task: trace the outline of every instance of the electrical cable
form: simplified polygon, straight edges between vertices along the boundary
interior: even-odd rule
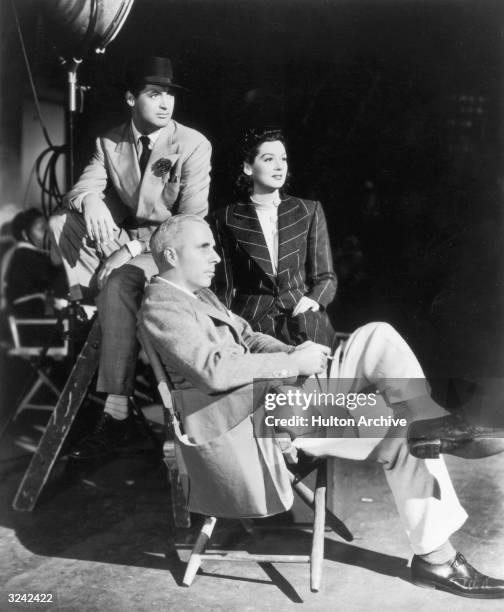
[[[19,21],[17,10],[15,6],[14,0],[11,0],[11,3],[15,22],[25,63],[27,70],[30,84],[35,104],[39,122],[45,138],[49,146],[52,147],[53,145],[50,138],[42,117],[41,111],[37,94],[31,70],[27,54],[23,36]]]
[[[48,219],[57,207],[59,207],[62,203],[63,194],[58,184],[56,168],[59,156],[67,152],[67,145],[54,145],[52,142],[43,119],[38,96],[34,81],[28,56],[26,49],[17,11],[14,0],[11,0],[12,9],[16,27],[31,88],[34,102],[39,123],[48,146],[37,158],[34,165],[37,178],[37,182],[41,190],[41,206],[44,217]],[[27,190],[24,197],[26,202]]]

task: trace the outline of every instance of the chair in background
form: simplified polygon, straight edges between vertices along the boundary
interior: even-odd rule
[[[324,551],[324,536],[326,523],[345,540],[350,541],[354,538],[342,521],[326,510],[326,460],[310,461],[310,468],[299,475],[291,472],[281,456],[279,466],[281,471],[280,478],[289,483],[299,496],[314,512],[312,544],[310,555],[288,555],[252,554],[242,551],[222,551],[205,553],[205,548],[209,542],[218,519],[216,516],[206,516],[189,558],[183,580],[184,586],[190,586],[203,560],[210,560],[240,562],[267,562],[276,563],[310,562],[310,587],[313,592],[319,591],[321,582]],[[194,453],[198,453],[197,448],[182,433],[176,410],[176,400],[172,383],[149,339],[141,331],[140,340],[151,365],[158,384],[158,388],[164,408],[171,439],[165,442],[164,453],[170,479],[172,499],[172,507],[175,526],[190,527],[190,518],[185,502],[189,490],[195,487],[195,482],[204,483],[209,476],[206,472],[207,463],[211,457],[207,455],[193,463]],[[316,486],[314,493],[299,480],[317,468]],[[249,533],[253,532],[247,511],[241,517],[236,515],[236,506],[232,517],[240,519],[245,528]],[[188,478],[184,484],[180,474],[185,474]],[[279,508],[278,513],[289,508]],[[249,437],[253,437],[252,426]],[[230,499],[229,503],[234,505],[235,501]],[[269,439],[274,444],[278,441]],[[200,506],[203,502],[200,495]],[[199,506],[197,512],[202,512]]]
[[[8,321],[13,343],[13,345],[8,351],[9,357],[18,357],[31,363],[34,373],[24,390],[11,420],[15,421],[23,410],[29,409],[53,411],[61,390],[50,375],[54,362],[62,361],[68,357],[68,335],[69,323],[67,318],[50,317],[44,318],[21,318],[14,315],[8,315]],[[35,402],[35,398],[44,387],[49,390],[54,397],[54,402],[49,404]]]
[[[47,311],[49,302],[46,293],[36,292],[16,297],[13,303],[9,303],[7,282],[10,266],[20,245],[16,242],[3,255],[0,267],[0,310],[3,320],[7,322],[10,335],[7,351],[8,357],[17,357],[29,361],[33,369],[33,373],[25,387],[9,421],[15,421],[21,412],[27,409],[44,410],[53,410],[60,392],[59,388],[51,377],[52,366],[54,362],[66,359],[68,355],[68,320],[61,316],[39,316]],[[35,402],[35,397],[40,394],[43,389],[55,398],[53,403]],[[18,309],[30,314],[19,314]],[[37,312],[37,316],[31,315]]]

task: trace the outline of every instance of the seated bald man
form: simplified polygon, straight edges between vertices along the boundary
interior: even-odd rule
[[[186,434],[196,443],[220,434],[236,424],[237,415],[253,409],[239,405],[233,410],[233,397],[243,399],[236,390],[258,379],[270,379],[280,383],[290,383],[295,377],[322,374],[327,366],[329,348],[309,341],[295,348],[287,345],[270,336],[253,331],[246,321],[228,311],[209,289],[219,258],[214,249],[214,239],[207,222],[194,215],[178,215],[161,224],[151,237],[150,247],[159,271],[146,290],[139,323],[154,345],[178,389],[198,389],[206,394],[227,393],[226,411],[205,423],[205,410],[182,412],[180,416]],[[411,566],[411,579],[416,584],[474,598],[504,598],[504,581],[491,578],[477,571],[451,546],[449,538],[465,522],[467,515],[457,498],[443,459],[420,459],[410,454],[405,436],[387,437],[385,430],[380,437],[354,439],[342,438],[298,438],[293,442],[312,454],[360,459],[373,458],[381,463],[414,554]],[[417,359],[401,336],[387,323],[371,323],[355,331],[332,361],[331,378],[351,381],[352,390],[359,391],[374,382],[378,388],[382,380],[389,381],[381,390],[393,412],[403,412],[406,405],[416,414],[424,410],[426,416],[446,414],[427,396],[420,398],[400,382],[409,379],[423,379],[423,374]],[[208,396],[208,405],[216,403],[215,396]]]

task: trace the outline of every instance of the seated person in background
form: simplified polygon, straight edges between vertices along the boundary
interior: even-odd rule
[[[219,259],[211,230],[205,221],[194,215],[179,215],[161,224],[150,240],[151,250],[160,272],[146,288],[139,324],[149,337],[178,388],[197,390],[209,395],[208,406],[201,406],[199,410],[180,414],[185,433],[194,439],[201,428],[198,424],[199,415],[204,419],[210,408],[218,421],[213,427],[216,436],[234,426],[239,418],[243,420],[253,408],[242,403],[231,408],[233,395],[240,386],[251,384],[256,379],[270,379],[280,382],[299,376],[308,376],[325,372],[329,348],[309,341],[294,348],[268,335],[253,331],[245,320],[227,310],[209,289]],[[409,454],[405,436],[398,438],[323,439],[325,455],[359,459],[372,458],[382,463],[402,521],[414,553],[411,569],[412,582],[469,597],[496,598],[504,597],[504,581],[490,578],[478,572],[452,546],[448,538],[465,522],[467,515],[458,500],[443,459],[420,460]],[[391,387],[383,390],[398,411],[411,400],[414,408],[426,416],[445,412],[427,396],[409,398],[393,387],[394,381],[423,378],[422,370],[410,348],[398,333],[388,324],[372,323],[356,330],[349,338],[344,349],[333,362],[330,376],[351,379],[356,390],[382,379],[389,379]],[[227,409],[219,411],[218,393],[225,395]],[[312,438],[300,438],[308,452]]]
[[[222,262],[216,276],[216,293],[226,306],[247,320],[254,330],[269,334],[291,344],[299,344],[306,340],[332,345],[334,333],[325,310],[335,296],[337,283],[333,267],[330,244],[324,212],[320,203],[287,195],[283,191],[287,177],[288,166],[284,135],[277,129],[251,129],[245,133],[241,147],[240,171],[237,181],[239,199],[215,214],[216,237]]]
[[[35,208],[31,208],[17,214],[12,221],[12,232],[17,243],[4,257],[2,264],[2,295],[11,312],[16,315],[27,317],[38,317],[53,313],[54,300],[65,300],[68,292],[68,286],[64,269],[61,262],[57,262],[56,256],[47,249],[47,222],[41,211]]]

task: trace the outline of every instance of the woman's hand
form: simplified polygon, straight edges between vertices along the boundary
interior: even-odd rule
[[[292,316],[296,316],[305,312],[309,310],[316,312],[320,310],[320,304],[314,300],[306,296],[303,296],[296,305],[292,313]]]

